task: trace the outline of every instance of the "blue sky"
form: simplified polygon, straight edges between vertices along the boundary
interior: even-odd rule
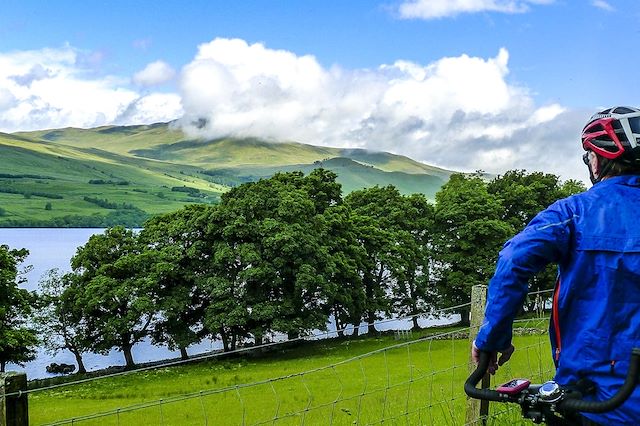
[[[628,0],[424,0],[176,1],[4,1],[0,16],[0,132],[62,127],[90,127],[113,124],[136,124],[174,120],[188,132],[198,136],[248,135],[322,145],[359,147],[396,152],[430,164],[465,171],[480,169],[499,174],[513,167],[559,174],[563,178],[588,179],[580,163],[579,131],[591,112],[610,105],[640,105],[636,48],[640,39],[640,2]],[[200,117],[207,120],[204,129],[192,126]]]

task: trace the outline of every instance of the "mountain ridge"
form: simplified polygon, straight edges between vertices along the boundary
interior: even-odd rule
[[[110,202],[103,205],[132,205],[148,216],[176,210],[186,204],[199,202],[212,203],[218,202],[220,195],[233,186],[271,176],[275,173],[298,170],[308,173],[315,168],[323,167],[336,173],[345,193],[376,185],[394,185],[404,194],[420,192],[433,199],[437,191],[453,172],[425,164],[400,155],[357,148],[338,148],[317,146],[295,142],[275,142],[257,138],[232,138],[198,139],[190,137],[169,123],[156,123],[148,125],[120,126],[103,126],[89,129],[69,128],[10,133],[0,133],[0,226],[30,226],[51,223],[61,226],[75,226],[79,217],[92,217],[95,224],[112,212],[85,200],[99,198]],[[55,194],[59,198],[43,203],[42,194]],[[47,175],[52,179],[36,179]],[[185,187],[194,189],[186,191],[179,189]]]

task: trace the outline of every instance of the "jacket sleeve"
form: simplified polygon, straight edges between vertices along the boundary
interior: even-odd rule
[[[570,237],[570,231],[574,216],[567,211],[565,204],[559,201],[537,215],[524,230],[507,242],[499,254],[495,273],[489,284],[488,297],[484,321],[476,338],[476,347],[488,351],[498,351],[508,348],[511,343],[513,321],[523,303],[528,292],[528,280],[551,262],[561,262],[567,255]]]

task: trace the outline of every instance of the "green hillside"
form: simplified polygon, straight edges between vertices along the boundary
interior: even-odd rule
[[[46,142],[31,141],[9,135],[0,135],[0,226],[102,226],[120,222],[134,224],[145,218],[142,212],[151,215],[179,209],[186,203],[201,202],[216,202],[227,188],[204,178],[199,169],[189,166],[133,158],[94,149],[82,149]],[[171,189],[184,186],[196,188],[198,193],[179,192]],[[78,217],[91,217],[89,221],[79,221]],[[116,205],[109,206],[106,202]]]
[[[287,172],[297,170],[302,171],[306,174],[310,173],[313,169],[321,167],[334,172],[338,175],[338,181],[342,186],[344,193],[377,185],[381,186],[394,185],[404,194],[423,193],[432,198],[446,180],[437,176],[426,174],[410,173],[394,171],[384,171],[372,165],[366,165],[350,158],[340,157],[336,157],[321,161],[310,164],[296,164],[292,165],[252,167],[247,166],[228,169],[216,169],[205,172],[214,178],[227,176],[227,182],[231,182],[232,177],[236,177],[236,182],[247,182],[270,176],[279,171]],[[219,182],[225,182],[223,178]]]
[[[90,129],[69,128],[16,133],[15,135],[37,140],[59,143],[80,148],[97,148],[125,155],[132,149],[141,149],[156,145],[169,144],[180,140],[184,137],[181,131],[172,129],[166,122],[149,125],[129,126],[106,126]]]
[[[110,226],[116,223],[139,226],[146,217],[175,210],[188,203],[214,203],[232,186],[268,177],[279,171],[300,170],[307,173],[319,166],[336,172],[345,193],[370,186],[392,184],[405,194],[420,192],[432,198],[451,173],[398,155],[355,149],[343,149],[313,146],[292,142],[269,142],[253,138],[201,140],[192,139],[168,123],[137,126],[109,126],[90,129],[71,128],[6,134],[0,132],[0,226]]]
[[[274,165],[289,165],[301,163],[311,163],[327,158],[338,156],[341,151],[333,148],[325,148],[295,143],[272,143],[251,138],[246,139],[218,139],[206,141],[194,140],[182,140],[171,144],[157,145],[147,149],[134,149],[129,152],[136,156],[160,160],[184,163],[195,164],[205,167],[220,167]]]

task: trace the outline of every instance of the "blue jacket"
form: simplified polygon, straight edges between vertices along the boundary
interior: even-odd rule
[[[601,181],[587,191],[556,202],[536,216],[523,231],[507,242],[500,253],[495,274],[490,283],[484,322],[476,339],[476,345],[482,350],[493,351],[507,348],[511,342],[513,320],[522,305],[528,291],[528,279],[551,262],[559,264],[559,276],[554,295],[550,332],[553,355],[556,365],[556,381],[561,384],[567,384],[585,376],[597,383],[597,395],[592,399],[599,400],[609,398],[624,381],[632,348],[640,346],[640,176],[618,176]],[[583,414],[601,425],[640,425],[640,386],[630,399],[615,411],[601,415]]]

